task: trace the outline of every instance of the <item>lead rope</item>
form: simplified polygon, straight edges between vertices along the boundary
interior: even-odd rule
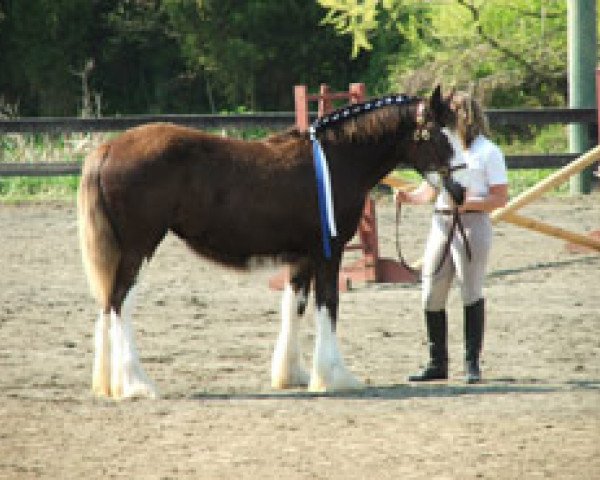
[[[469,242],[457,207],[453,207],[452,212],[452,223],[448,233],[448,237],[445,244],[440,261],[433,275],[434,276],[440,272],[450,251],[450,249],[455,232],[457,228],[463,240],[467,257],[470,263],[472,258],[472,254]]]
[[[408,271],[415,275],[416,277],[420,278],[420,271],[416,269],[411,266],[406,262],[402,253],[399,233],[399,229],[401,218],[401,203],[395,202],[396,204],[395,240],[396,244],[396,249],[399,263]]]
[[[448,233],[448,237],[444,246],[441,259],[432,276],[438,275],[449,253],[454,234],[457,228],[463,240],[467,257],[470,262],[472,258],[472,251],[462,222],[460,218],[460,214],[457,207],[454,207],[452,214],[452,224]],[[411,266],[406,262],[402,252],[399,233],[399,229],[401,218],[401,203],[396,202],[396,210],[395,235],[396,249],[399,263],[406,269],[417,276],[421,277],[421,272]]]
[[[463,240],[467,257],[470,263],[472,256],[472,252],[459,212],[458,206],[454,205],[452,208],[452,223],[448,232],[448,237],[444,246],[441,258],[438,265],[433,274],[433,276],[439,274],[449,254],[453,238],[457,228]],[[464,164],[462,165],[458,165],[450,168],[448,173],[467,167]]]

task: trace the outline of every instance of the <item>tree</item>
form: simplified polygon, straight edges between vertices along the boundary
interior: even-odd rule
[[[90,3],[79,0],[30,0],[26,2],[15,0],[0,0],[0,9],[2,13],[0,20],[0,92],[7,102],[18,105],[21,112],[37,111],[41,114],[64,114],[71,111],[76,101],[71,94],[77,94],[79,85],[78,80],[71,72],[79,69],[85,64],[85,54],[81,46],[85,46],[86,28],[91,22],[93,14]]]
[[[186,45],[184,49],[190,73],[202,79],[217,109],[241,106],[251,110],[290,109],[293,103],[292,88],[294,84],[303,83],[314,85],[324,82],[331,84],[333,88],[346,88],[349,81],[355,81],[367,64],[364,56],[354,60],[350,59],[351,39],[338,37],[331,27],[320,25],[324,10],[314,3],[300,0],[250,0],[243,2],[232,0],[198,0],[196,13],[190,11],[185,1],[173,1],[179,5],[172,10],[174,23],[186,22],[180,41]],[[185,20],[180,19],[185,10]]]
[[[371,48],[383,28],[389,28],[389,22],[396,26],[398,33],[406,39],[406,44],[399,52],[391,67],[390,84],[399,83],[411,91],[428,90],[435,81],[465,87],[470,84],[491,103],[497,106],[523,104],[564,104],[566,93],[566,2],[559,0],[515,0],[509,3],[501,0],[454,0],[432,3],[413,0],[376,0],[361,2],[354,0],[318,0],[329,9],[323,21],[333,24],[339,33],[353,36],[355,50]]]
[[[162,112],[184,113],[243,109],[250,110],[292,109],[292,86],[303,82],[313,86],[325,81],[335,89],[346,88],[349,82],[362,80],[369,66],[369,54],[362,53],[355,60],[350,57],[352,42],[350,38],[338,36],[332,27],[319,23],[326,11],[316,3],[303,0],[87,0],[0,0],[0,98],[7,105],[18,105],[20,115],[74,115],[89,106],[88,96],[101,98],[102,114]]]

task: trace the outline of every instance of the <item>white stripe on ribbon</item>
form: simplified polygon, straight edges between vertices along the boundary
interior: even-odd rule
[[[328,166],[324,152],[323,152],[321,144],[317,141],[317,147],[319,151],[318,160],[318,165],[321,170],[324,183],[325,200],[326,214],[328,222],[330,234],[331,237],[336,237],[337,235],[332,194],[330,175]]]

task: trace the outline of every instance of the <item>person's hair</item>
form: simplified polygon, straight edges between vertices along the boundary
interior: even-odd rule
[[[462,91],[457,91],[452,94],[451,101],[451,108],[456,114],[456,130],[466,148],[470,147],[472,143],[478,135],[489,136],[489,127],[487,118],[481,105],[473,96],[466,92]]]

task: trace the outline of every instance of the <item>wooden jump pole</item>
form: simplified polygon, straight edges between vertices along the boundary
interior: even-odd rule
[[[600,145],[596,147],[561,169],[557,171],[528,190],[516,197],[503,208],[495,210],[491,215],[492,222],[496,223],[501,220],[522,227],[529,229],[596,250],[600,252],[600,240],[593,237],[579,234],[517,214],[516,211],[539,197],[548,190],[564,182],[574,175],[600,159]]]
[[[502,220],[518,226],[532,230],[567,241],[571,243],[590,248],[600,252],[600,240],[589,236],[579,234],[548,224],[512,212],[505,217]]]
[[[536,199],[549,190],[563,183],[573,175],[579,172],[596,161],[600,159],[600,146],[597,146],[581,156],[576,160],[564,167],[558,170],[528,190],[522,193],[509,202],[505,207],[495,210],[491,216],[493,222],[504,220],[513,212]]]

